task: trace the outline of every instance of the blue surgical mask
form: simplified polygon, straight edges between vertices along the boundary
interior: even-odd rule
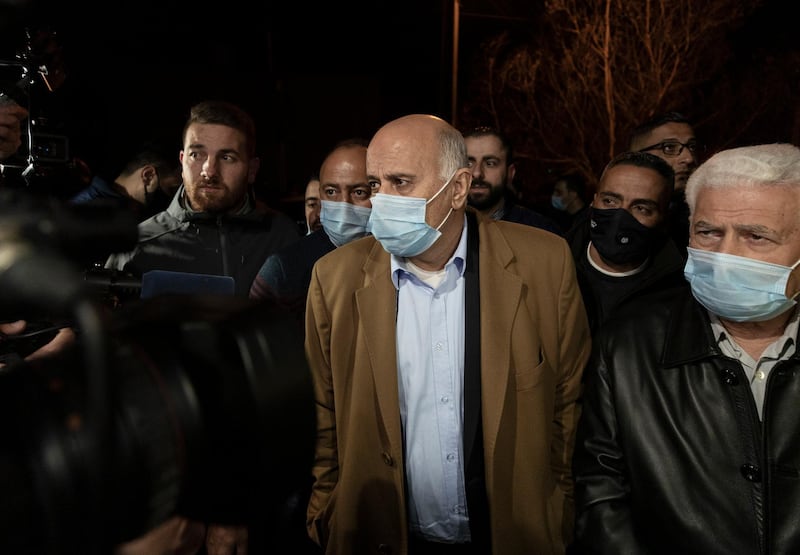
[[[551,204],[554,209],[561,211],[566,211],[566,205],[562,196],[551,195]]]
[[[793,266],[785,266],[734,255],[695,249],[687,248],[688,258],[683,273],[690,284],[694,296],[706,309],[724,319],[739,322],[753,322],[769,320],[794,307],[796,294],[790,298],[785,294],[788,280],[793,270],[800,264],[800,259]]]
[[[444,219],[436,228],[432,228],[425,220],[426,208],[450,183],[458,170],[453,174],[436,193],[428,200],[416,197],[407,197],[377,193],[372,198],[372,210],[367,227],[367,231],[373,234],[387,252],[400,257],[411,257],[416,256],[429,249],[441,235],[440,229],[445,223],[452,212],[452,206]]]
[[[366,227],[371,213],[371,208],[356,205],[346,202],[342,202],[322,200],[321,204],[320,221],[324,230],[335,246],[339,247],[349,242],[367,235]]]

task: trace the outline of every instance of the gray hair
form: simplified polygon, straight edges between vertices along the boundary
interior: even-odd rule
[[[450,179],[457,170],[469,166],[466,144],[463,135],[455,128],[448,125],[442,128],[439,138],[441,147],[440,168],[442,179]]]
[[[751,188],[761,188],[765,186],[783,186],[796,187],[800,192],[800,148],[788,143],[775,143],[741,147],[720,151],[697,168],[688,179],[685,192],[687,203],[693,215],[699,192],[705,188],[746,187]]]

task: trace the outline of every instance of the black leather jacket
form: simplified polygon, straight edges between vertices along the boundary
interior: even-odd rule
[[[644,554],[800,554],[800,355],[777,364],[768,378],[761,423],[742,365],[719,352],[706,311],[692,298],[689,287],[633,303],[596,337],[586,375],[584,411],[579,424],[574,459],[577,517],[573,553]]]

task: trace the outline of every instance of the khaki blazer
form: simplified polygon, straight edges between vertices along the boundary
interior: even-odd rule
[[[539,228],[480,218],[479,223],[479,267],[480,279],[482,421],[485,469],[494,555],[563,553],[573,527],[573,493],[571,462],[581,389],[581,376],[590,351],[589,327],[578,287],[572,257],[565,239]],[[396,292],[390,277],[390,256],[374,238],[366,237],[332,251],[315,264],[308,294],[306,318],[306,352],[313,376],[318,428],[313,470],[314,480],[307,515],[308,534],[330,554],[351,555],[372,553],[404,555],[408,552],[408,531],[404,480],[403,437],[399,407],[395,332]]]

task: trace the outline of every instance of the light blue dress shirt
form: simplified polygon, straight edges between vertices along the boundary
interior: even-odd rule
[[[397,318],[397,336],[399,399],[404,438],[406,479],[408,487],[409,520],[411,533],[428,540],[448,542],[470,541],[464,478],[463,443],[463,396],[465,296],[464,273],[466,254],[466,220],[460,241],[453,257],[446,263],[443,280],[434,288],[420,279],[404,259],[391,256],[392,280],[398,291]]]

